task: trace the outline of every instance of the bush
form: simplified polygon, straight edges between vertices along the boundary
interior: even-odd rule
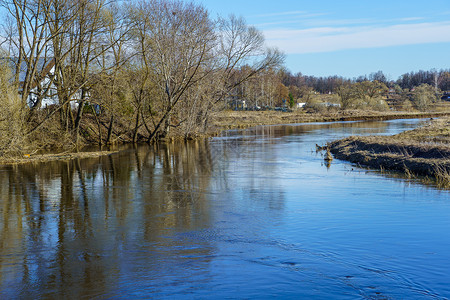
[[[327,111],[328,110],[326,105],[325,105],[317,99],[315,97],[311,97],[313,98],[309,99],[304,107],[304,108],[307,112],[314,113],[323,113]]]
[[[378,111],[387,111],[389,110],[389,106],[385,100],[380,97],[375,97],[377,98],[371,98],[367,101],[367,105],[370,109]]]
[[[16,88],[11,83],[11,73],[8,66],[5,64],[0,64],[0,156],[7,156],[20,155],[25,144],[25,109],[22,104]]]
[[[433,87],[427,84],[421,84],[420,86],[416,87],[413,93],[412,97],[412,101],[415,107],[419,110],[423,111],[427,110],[432,103],[436,100],[435,92]]]
[[[400,107],[400,109],[404,111],[413,111],[414,109],[414,107],[410,100],[406,99],[405,99],[401,102]]]

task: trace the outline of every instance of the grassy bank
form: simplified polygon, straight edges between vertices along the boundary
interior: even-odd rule
[[[377,111],[339,110],[329,111],[321,113],[308,113],[300,110],[292,112],[268,111],[225,111],[217,112],[211,116],[210,127],[207,132],[201,134],[197,134],[192,138],[201,138],[213,136],[227,129],[244,128],[262,125],[287,124],[315,122],[349,121],[362,120],[385,120],[407,118],[440,117],[446,115],[450,115],[450,109],[445,112],[399,112],[393,111],[381,112]],[[36,149],[46,149],[42,147],[33,147],[34,144],[30,143],[30,147],[16,151],[7,157],[0,157],[0,164],[13,164],[77,158],[84,158],[86,155],[95,156],[107,155],[111,153],[102,151],[98,152],[76,152],[69,149],[75,149],[73,143],[68,142],[66,137],[66,140],[61,140],[66,147],[62,148],[58,151],[59,148],[52,148],[52,152],[58,152],[65,151],[62,153],[42,155],[26,154],[36,152]],[[126,134],[126,130],[119,130],[115,138],[117,144],[131,143],[131,137]],[[183,138],[182,134],[177,135],[175,129],[170,137],[165,140],[170,141]],[[94,138],[86,141],[88,145],[92,142],[93,146],[98,141]],[[93,120],[88,128],[94,127],[95,123]],[[105,126],[103,134],[106,135]]]
[[[363,120],[372,120],[377,121],[397,119],[416,118],[426,118],[448,116],[450,115],[450,110],[437,112],[409,112],[387,111],[383,112],[377,111],[345,110],[339,110],[323,113],[308,113],[301,111],[288,112],[266,111],[223,111],[214,114],[212,120],[213,130],[219,130],[239,128],[244,128],[262,125],[288,124],[314,122],[354,121]]]
[[[404,132],[400,134],[392,136],[381,136],[357,137],[355,136],[332,142],[329,146],[331,151],[336,158],[350,161],[361,165],[383,170],[383,169],[403,172],[408,176],[414,176],[419,175],[435,178],[439,186],[449,188],[450,186],[450,118],[441,118],[443,119],[434,120],[423,126],[414,130]]]

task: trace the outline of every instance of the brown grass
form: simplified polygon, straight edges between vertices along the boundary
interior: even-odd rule
[[[240,128],[244,128],[262,125],[289,124],[312,122],[352,121],[363,120],[387,120],[407,118],[426,118],[447,116],[450,115],[450,109],[443,112],[429,112],[425,113],[417,112],[403,112],[389,111],[385,112],[373,111],[349,110],[339,110],[329,111],[322,113],[307,113],[301,110],[290,112],[268,111],[225,111],[217,112],[213,115],[212,120],[213,130],[218,130]]]
[[[439,187],[444,188],[450,189],[450,169],[447,167],[440,165],[436,165],[434,170],[436,181],[436,183]]]
[[[52,154],[43,154],[37,155],[29,154],[25,154],[21,157],[9,158],[0,158],[0,164],[5,165],[11,165],[28,163],[37,162],[42,162],[62,160],[66,161],[79,158],[93,158],[113,154],[119,151],[93,151],[91,152],[84,152],[68,153],[68,152]]]
[[[351,137],[330,143],[330,148],[335,157],[370,167],[378,169],[394,170],[402,172],[409,178],[415,177],[416,175],[429,176],[435,179],[438,186],[445,188],[450,188],[450,132],[448,129],[450,122],[449,118],[436,120],[420,128],[393,136],[381,137]]]

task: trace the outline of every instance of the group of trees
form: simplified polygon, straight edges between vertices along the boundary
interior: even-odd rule
[[[279,51],[265,47],[263,34],[238,17],[212,19],[204,7],[195,3],[178,0],[145,0],[128,2],[93,0],[1,0],[0,4],[7,13],[7,19],[3,28],[2,56],[14,62],[9,82],[20,92],[20,97],[15,99],[26,114],[26,135],[53,126],[77,140],[82,136],[96,134],[100,143],[110,143],[113,134],[128,133],[132,141],[144,140],[151,141],[169,136],[172,127],[186,136],[207,126],[211,111],[220,106],[246,83],[263,74],[277,69],[283,63],[283,56]],[[44,98],[57,95],[58,103],[44,110],[39,109]],[[42,84],[42,65],[53,64],[55,71],[48,75],[47,84]],[[86,111],[94,122],[86,123]],[[101,106],[101,115],[93,108]],[[30,95],[33,100],[29,109]],[[92,128],[96,122],[99,128]]]
[[[408,99],[422,110],[430,100],[429,90],[433,88],[435,97],[442,90],[450,90],[450,71],[446,70],[404,74],[396,82],[388,80],[381,71],[351,80],[339,76],[325,77],[304,76],[300,73],[294,75],[280,68],[284,57],[279,51],[265,47],[263,34],[236,16],[212,19],[204,7],[195,3],[178,0],[142,0],[130,2],[98,0],[0,0],[0,5],[6,17],[1,33],[2,69],[1,79],[2,96],[1,107],[0,128],[7,128],[8,136],[5,148],[10,147],[20,133],[22,137],[35,136],[44,139],[54,136],[55,140],[74,141],[94,137],[101,144],[126,136],[129,141],[135,142],[144,140],[149,142],[167,137],[173,131],[186,137],[207,128],[213,111],[224,107],[233,99],[245,100],[255,107],[275,107],[283,104],[294,105],[297,99],[303,102],[312,102],[315,94],[334,94],[342,108],[386,107],[383,99],[387,92],[394,90],[401,101]],[[57,103],[42,110],[43,100],[51,96]],[[426,90],[428,97],[415,96]],[[54,71],[49,73],[45,66],[53,67]]]
[[[435,89],[439,89],[443,91],[450,91],[450,70],[449,69],[445,70],[436,70],[424,71],[412,72],[401,75],[395,83],[404,89],[412,89],[423,84],[427,84],[434,87]]]
[[[325,94],[330,93],[336,93],[338,88],[343,84],[354,83],[358,83],[366,81],[376,81],[384,84],[388,87],[393,88],[397,85],[401,88],[411,90],[422,84],[427,84],[433,87],[437,90],[446,91],[450,91],[450,70],[434,70],[424,71],[412,72],[401,75],[397,80],[391,80],[381,71],[372,73],[368,76],[361,76],[351,79],[338,76],[319,77],[303,75],[302,73],[293,74],[287,70],[280,71],[280,78],[285,86],[307,87],[319,93]]]
[[[390,80],[380,71],[373,73],[368,76],[362,76],[352,79],[336,76],[322,77],[306,76],[299,73],[293,74],[287,70],[279,70],[278,75],[281,86],[287,90],[284,94],[289,94],[302,102],[311,103],[317,101],[317,94],[325,95],[330,95],[329,99],[341,105],[342,109],[354,109],[369,108],[379,110],[384,110],[388,108],[387,104],[385,100],[389,100],[400,109],[408,109],[415,108],[421,110],[427,110],[431,104],[439,100],[443,91],[450,91],[450,70],[437,70],[413,72],[402,75],[397,81]],[[325,107],[320,104],[319,108]]]

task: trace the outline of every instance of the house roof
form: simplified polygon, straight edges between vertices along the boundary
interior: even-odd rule
[[[36,67],[37,77],[44,78],[51,70],[55,66],[55,62],[54,58],[38,58]],[[19,81],[21,84],[25,80],[27,71],[27,61],[22,61],[20,66]],[[18,58],[14,57],[12,58],[2,58],[2,60],[8,60],[8,63],[12,72],[13,76],[15,75],[16,67],[18,62]],[[35,88],[38,83],[36,80],[31,86],[31,88]]]

